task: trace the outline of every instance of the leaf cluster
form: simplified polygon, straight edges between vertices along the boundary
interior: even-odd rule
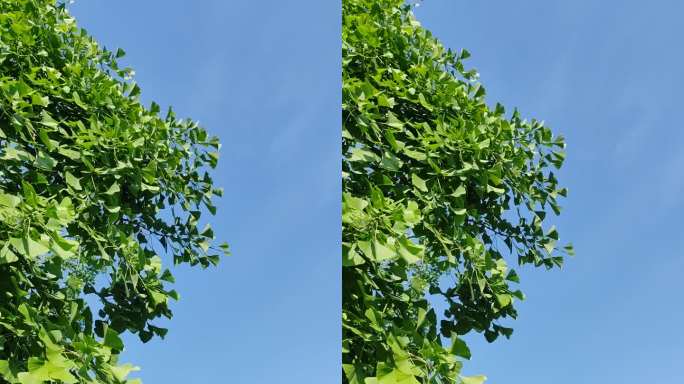
[[[508,117],[503,106],[489,107],[485,102],[485,91],[475,71],[463,67],[468,51],[454,52],[443,47],[413,16],[409,6],[401,0],[343,0],[342,212],[343,232],[343,365],[346,383],[481,383],[485,377],[460,377],[461,359],[471,357],[468,348],[458,337],[473,331],[482,333],[490,343],[500,336],[510,337],[512,331],[501,320],[516,317],[515,301],[525,297],[514,285],[520,281],[510,262],[553,268],[562,266],[563,256],[572,253],[572,246],[559,246],[557,229],[544,225],[548,213],[560,213],[559,198],[566,196],[567,190],[559,186],[554,170],[562,166],[565,142],[540,121],[525,121],[516,110]],[[430,303],[436,297],[448,304],[445,312],[438,317]]]
[[[132,80],[133,70],[119,67],[117,60],[125,54],[121,49],[113,53],[99,46],[84,30],[78,27],[63,5],[50,0],[0,0],[0,370],[1,382],[26,384],[43,383],[135,383],[125,378],[134,366],[118,364],[117,357],[124,347],[119,335],[127,331],[137,334],[143,342],[168,331],[154,324],[155,318],[172,316],[168,301],[179,296],[169,285],[174,280],[165,263],[207,266],[217,263],[219,256],[228,252],[227,245],[212,246],[214,235],[210,226],[200,227],[202,212],[216,213],[213,198],[223,192],[214,186],[209,172],[217,163],[219,142],[194,122],[177,118],[171,109],[163,116],[157,103],[147,107],[140,102],[140,87]]]

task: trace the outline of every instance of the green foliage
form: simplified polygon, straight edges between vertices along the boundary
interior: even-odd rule
[[[219,142],[194,122],[177,119],[171,110],[163,118],[156,103],[146,108],[139,101],[140,89],[131,78],[132,70],[116,65],[124,51],[113,53],[101,48],[85,31],[78,28],[63,6],[50,0],[0,0],[0,376],[3,383],[137,383],[126,378],[136,367],[118,364],[117,358],[124,347],[119,335],[127,331],[137,334],[144,342],[167,331],[153,324],[154,319],[172,316],[168,301],[179,297],[168,285],[174,278],[164,264],[171,261],[206,267],[218,261],[218,255],[227,253],[227,246],[213,247],[211,227],[198,227],[202,211],[216,212],[211,199],[222,191],[214,187],[208,170],[216,165]]]
[[[514,285],[520,279],[506,260],[550,268],[562,265],[563,255],[571,253],[573,248],[557,246],[558,232],[543,225],[548,210],[559,214],[558,198],[567,194],[558,184],[552,169],[562,165],[564,141],[539,121],[524,121],[516,111],[508,118],[501,105],[491,108],[484,103],[485,90],[477,81],[477,72],[465,69],[462,62],[470,53],[447,50],[419,24],[403,0],[343,0],[343,142],[342,183],[343,261],[343,368],[346,383],[384,384],[389,383],[483,383],[484,376],[460,377],[461,360],[470,358],[469,347],[458,337],[472,331],[482,333],[490,341],[513,332],[500,321],[517,316],[514,304],[525,297]],[[444,300],[448,308],[440,318],[430,304],[429,293]]]

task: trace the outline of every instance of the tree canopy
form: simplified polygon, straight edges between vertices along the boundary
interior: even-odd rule
[[[520,280],[511,262],[551,268],[561,266],[565,255],[572,254],[572,246],[560,246],[557,229],[548,225],[547,213],[559,214],[558,198],[566,196],[566,189],[560,187],[553,171],[564,163],[564,141],[539,120],[525,121],[516,110],[507,116],[502,105],[488,106],[476,71],[463,66],[469,52],[446,49],[413,16],[410,5],[401,0],[343,0],[342,55],[343,64],[342,153],[342,224],[343,331],[342,352],[344,381],[351,384],[428,383],[482,383],[485,376],[461,377],[462,359],[470,358],[469,348],[459,337],[474,330],[491,342],[501,335],[509,337],[513,331],[502,320],[516,317],[515,302],[525,297],[516,285]],[[431,303],[441,299],[448,307],[443,314],[436,313]]]
[[[139,86],[132,80],[133,70],[117,65],[124,51],[111,52],[99,46],[68,13],[64,5],[51,0],[0,0],[0,376],[3,383],[135,383],[126,379],[133,366],[118,364],[118,356],[124,347],[119,335],[124,332],[136,333],[143,342],[168,331],[155,325],[154,319],[172,316],[168,301],[179,296],[170,286],[174,279],[167,265],[186,263],[208,267],[227,251],[227,245],[214,246],[212,227],[200,225],[202,214],[216,209],[212,201],[222,190],[214,187],[209,171],[217,164],[219,141],[191,120],[177,119],[171,109],[163,116],[158,105],[142,106]]]

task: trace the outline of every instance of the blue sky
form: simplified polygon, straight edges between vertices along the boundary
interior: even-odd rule
[[[479,334],[469,338],[474,358],[463,368],[468,374],[485,373],[492,384],[639,383],[684,383],[684,335],[679,329],[684,320],[683,298],[684,244],[681,221],[684,198],[684,132],[681,117],[681,91],[684,86],[684,52],[681,47],[683,3],[678,1],[550,1],[546,0],[490,1],[425,0],[416,11],[419,20],[447,46],[455,49],[466,48],[473,54],[468,64],[479,71],[491,105],[499,100],[510,110],[517,105],[524,116],[540,118],[568,139],[567,162],[559,177],[571,193],[557,222],[562,239],[574,242],[577,254],[562,271],[524,270],[521,287],[528,297],[519,307],[520,316],[514,323],[513,338],[489,344]]]
[[[234,255],[212,271],[177,269],[177,289],[182,293],[166,340],[142,345],[130,337],[124,359],[144,367],[139,374],[147,383],[340,383],[339,221],[340,1],[285,2],[80,0],[71,6],[80,23],[109,48],[122,47],[129,53],[123,63],[135,67],[144,99],[174,106],[180,116],[190,116],[221,137],[223,148],[216,182],[227,189],[213,224],[219,237],[230,242]],[[684,187],[680,96],[684,83],[684,53],[681,48],[683,2],[675,1],[486,1],[426,0],[417,11],[418,18],[450,48],[467,48],[473,55],[468,63],[479,70],[491,104],[500,101],[510,109],[517,106],[525,116],[540,118],[568,139],[568,160],[559,178],[571,191],[557,222],[562,238],[573,242],[578,253],[561,271],[523,270],[522,287],[529,299],[520,305],[513,338],[488,345],[479,334],[469,338],[474,358],[463,368],[467,374],[485,373],[492,384],[682,383],[684,351],[682,282],[684,238],[680,225]]]
[[[206,383],[340,383],[340,207],[340,4],[326,1],[277,2],[231,1],[127,1],[79,0],[70,6],[79,23],[109,49],[123,48],[128,53],[123,63],[134,68],[146,102],[154,100],[164,106],[173,105],[179,117],[193,117],[224,143],[215,181],[227,191],[218,204],[218,216],[211,221],[218,238],[230,242],[233,255],[212,270],[177,268],[175,272],[181,300],[172,307],[175,313],[166,340],[143,344],[129,336],[122,362],[130,361],[143,368],[138,374],[147,384]]]

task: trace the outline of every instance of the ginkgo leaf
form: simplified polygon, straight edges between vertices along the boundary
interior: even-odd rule
[[[82,190],[81,183],[80,185],[80,180],[67,170],[65,173],[65,178],[68,185],[75,190],[79,191]]]
[[[21,255],[30,259],[33,259],[45,253],[49,252],[49,248],[45,245],[29,237],[24,237],[22,238],[11,238],[9,242],[13,246],[15,251]]]

